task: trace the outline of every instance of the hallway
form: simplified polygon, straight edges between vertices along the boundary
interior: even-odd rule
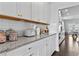
[[[67,35],[69,36],[66,36],[65,40],[63,42],[60,46],[60,51],[58,52],[56,52],[52,55],[55,56],[79,56],[79,37],[75,40],[73,40],[71,35]]]

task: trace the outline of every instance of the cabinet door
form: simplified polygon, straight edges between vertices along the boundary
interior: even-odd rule
[[[9,56],[23,56],[29,52],[29,50],[27,50],[27,45],[20,47],[10,51],[8,51],[6,55]]]
[[[55,45],[56,47],[55,42],[56,44],[55,39],[56,39],[54,35],[53,35],[47,38],[46,48],[46,53],[47,51],[46,55],[48,56],[51,56],[55,50]]]
[[[37,3],[38,2],[33,2],[32,5],[32,19],[42,20],[43,21],[47,21],[48,19],[49,13],[48,9],[49,11],[48,3],[39,2]]]
[[[42,3],[33,2],[32,5],[32,19],[37,19],[37,20],[42,18],[43,14],[43,5],[40,4]]]
[[[2,2],[1,7],[2,5],[2,10],[3,14],[7,15],[16,16],[16,2]]]
[[[46,38],[45,38],[41,40],[39,47],[39,56],[46,56]]]
[[[16,11],[17,9],[17,16],[20,17],[27,18],[31,18],[31,2],[19,2],[18,4],[18,1],[16,5],[17,7]]]
[[[51,42],[51,54],[53,54],[54,50],[55,52],[56,42],[56,35],[52,35],[54,36],[50,36]]]
[[[34,55],[38,55],[37,52],[38,54],[38,50],[36,42],[29,44],[15,49],[7,52],[7,55],[10,56],[27,56]]]
[[[2,2],[0,2],[0,14],[4,13],[2,11]]]
[[[30,56],[39,56],[39,52],[40,54],[39,49],[39,44],[41,44],[37,41],[38,42],[31,43],[30,46],[29,53],[25,55]]]
[[[48,56],[50,56],[51,50],[51,40],[49,36],[48,38],[45,39],[47,39],[46,46],[46,51],[47,49],[46,54]]]
[[[45,21],[50,22],[48,21],[50,18],[50,10],[51,10],[49,5],[51,4],[48,3],[43,3],[43,9],[42,7],[43,11],[43,14],[42,19]]]

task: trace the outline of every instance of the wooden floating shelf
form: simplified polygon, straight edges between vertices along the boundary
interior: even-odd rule
[[[27,19],[14,16],[2,15],[1,13],[0,18],[2,19],[13,20],[17,21],[28,22],[40,24],[49,25],[47,22],[41,20],[37,21],[39,20]]]

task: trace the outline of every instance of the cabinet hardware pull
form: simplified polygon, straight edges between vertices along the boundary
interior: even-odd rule
[[[29,50],[33,47],[31,47],[27,49],[29,49]]]

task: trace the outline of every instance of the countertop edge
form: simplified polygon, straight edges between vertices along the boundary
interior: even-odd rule
[[[58,33],[55,33],[47,35],[44,37],[40,38],[37,40],[32,41],[27,43],[25,43],[14,48],[5,50],[0,52],[0,54],[3,53],[11,51],[18,48],[23,46],[26,45],[27,45],[40,40],[47,37],[57,34]]]

